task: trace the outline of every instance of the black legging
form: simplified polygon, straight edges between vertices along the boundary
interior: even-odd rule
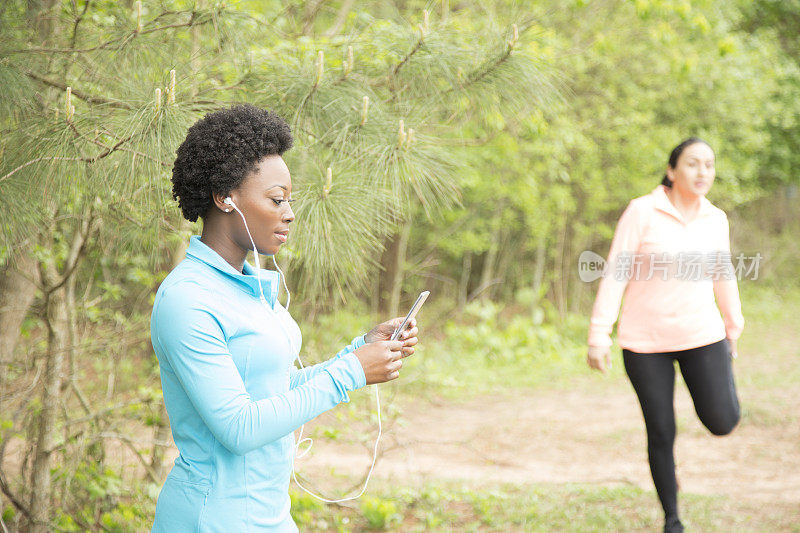
[[[647,431],[649,463],[656,490],[667,518],[678,517],[677,492],[673,447],[676,432],[674,409],[674,361],[678,361],[682,375],[693,400],[696,412],[701,422],[715,435],[726,435],[734,429],[740,418],[740,410],[734,382],[729,345],[726,339],[706,346],[675,352],[644,354],[623,350],[625,368],[641,404]]]

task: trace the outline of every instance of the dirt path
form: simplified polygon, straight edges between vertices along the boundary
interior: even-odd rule
[[[624,378],[609,378],[598,387],[594,382],[589,390],[578,385],[571,391],[520,391],[496,397],[483,397],[464,402],[436,404],[419,400],[402,405],[402,421],[384,432],[381,455],[374,476],[407,484],[431,479],[527,483],[595,483],[603,485],[631,484],[651,491],[653,487],[647,463],[644,427],[636,397]],[[676,391],[676,413],[678,424],[676,455],[678,477],[682,491],[713,495],[725,495],[754,502],[797,503],[800,510],[800,426],[796,415],[789,415],[788,424],[773,419],[764,425],[761,415],[764,402],[775,402],[775,394],[781,395],[781,412],[800,413],[800,395],[772,391],[769,399],[760,398],[757,391],[740,390],[744,415],[739,427],[730,436],[714,437],[699,423],[684,384],[680,383]],[[298,460],[298,470],[313,476],[313,472],[332,472],[358,478],[369,464],[370,457],[358,446],[319,442],[309,458]]]

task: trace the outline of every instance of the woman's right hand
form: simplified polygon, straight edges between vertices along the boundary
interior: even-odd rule
[[[610,347],[594,346],[589,346],[587,357],[587,362],[590,367],[605,373],[607,368],[611,367]]]
[[[360,347],[353,352],[359,360],[362,366],[366,379],[366,385],[390,381],[399,377],[399,371],[402,366],[403,350],[404,342],[397,340],[395,341],[377,341],[366,344]]]

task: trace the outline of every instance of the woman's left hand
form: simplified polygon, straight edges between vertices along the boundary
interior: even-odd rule
[[[384,341],[389,340],[394,332],[402,323],[405,317],[398,317],[377,325],[365,335],[365,342],[369,343],[379,341]],[[403,358],[413,354],[415,350],[414,346],[417,344],[418,340],[417,336],[418,332],[415,319],[414,318],[400,335],[397,340],[403,341]]]
[[[730,346],[731,354],[732,358],[735,359],[738,357],[737,344],[737,340],[728,338],[729,348]]]

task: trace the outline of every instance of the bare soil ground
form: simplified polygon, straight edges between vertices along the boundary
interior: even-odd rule
[[[606,485],[629,484],[650,490],[653,486],[648,467],[644,426],[637,400],[629,384],[616,380],[600,390],[542,391],[514,391],[457,403],[437,404],[420,400],[403,406],[402,422],[384,431],[381,456],[374,475],[404,482],[437,479],[524,483],[593,483]],[[797,503],[800,511],[800,423],[761,423],[748,412],[746,391],[740,394],[744,412],[743,420],[729,437],[713,437],[698,421],[685,386],[676,390],[676,413],[679,428],[676,449],[677,472],[681,490],[700,494],[719,495],[766,503]],[[360,475],[369,463],[369,456],[359,447],[326,442],[318,444],[308,459],[298,460],[298,469],[312,476],[314,470]],[[800,395],[786,397],[781,408],[800,414]]]
[[[627,378],[619,373],[608,376],[582,375],[567,387],[542,389],[500,390],[495,394],[455,402],[417,399],[396,401],[403,415],[397,423],[384,430],[380,458],[373,475],[397,486],[421,486],[430,481],[463,481],[479,490],[482,484],[575,483],[602,486],[632,485],[653,492],[654,507],[658,507],[648,466],[644,425],[637,399]],[[761,516],[781,515],[800,526],[800,378],[800,349],[785,323],[759,329],[759,345],[767,348],[762,354],[740,349],[741,355],[734,365],[743,419],[731,435],[716,438],[700,424],[685,386],[678,378],[675,401],[678,432],[676,443],[677,473],[681,492],[726,497],[736,509],[737,503]],[[310,478],[332,480],[326,473],[343,474],[342,479],[358,479],[368,466],[372,454],[357,445],[326,441],[319,443],[308,457],[297,461],[298,471]]]

